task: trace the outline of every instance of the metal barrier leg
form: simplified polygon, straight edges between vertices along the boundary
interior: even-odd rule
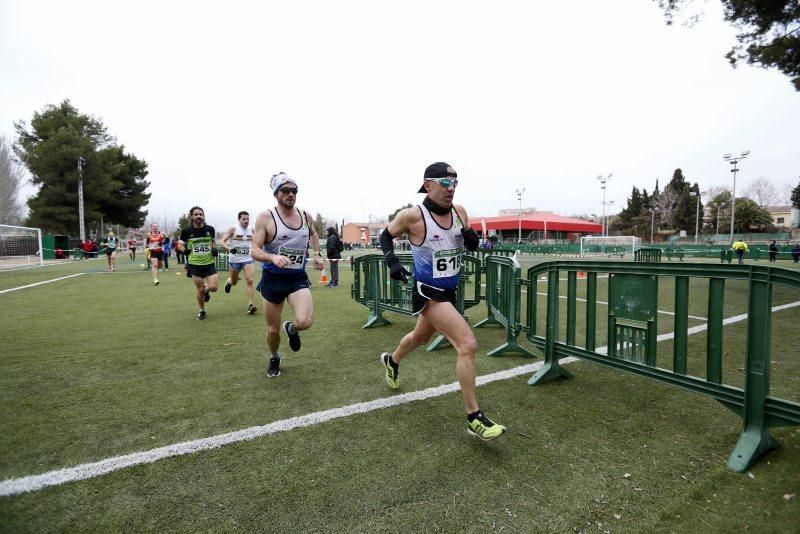
[[[439,334],[435,339],[430,342],[426,348],[426,352],[432,352],[441,348],[451,347],[451,345],[445,336]]]
[[[752,278],[750,282],[746,371],[743,414],[744,429],[727,463],[729,469],[739,472],[743,472],[756,461],[761,454],[777,447],[776,441],[770,436],[767,422],[766,401],[769,394],[770,364],[771,294],[771,285],[768,276]]]

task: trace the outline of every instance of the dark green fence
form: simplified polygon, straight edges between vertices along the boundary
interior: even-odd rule
[[[368,307],[370,311],[367,322],[362,328],[391,324],[382,314],[387,311],[407,315],[412,315],[412,303],[411,298],[414,280],[411,275],[407,284],[390,278],[385,262],[385,257],[381,254],[369,254],[354,259],[352,264],[354,280],[351,293],[354,300]],[[461,275],[457,295],[456,309],[463,315],[465,310],[478,304],[482,299],[482,287],[481,280],[483,269],[481,260],[478,256],[463,254],[462,259]],[[413,272],[413,257],[409,254],[396,254],[408,271]],[[426,350],[431,351],[441,347],[449,342],[440,334],[428,346]]]
[[[641,248],[635,251],[635,262],[659,263],[661,260],[662,251],[657,248]]]
[[[528,270],[527,277],[528,294],[526,323],[523,327],[530,342],[545,352],[545,363],[528,383],[534,385],[552,376],[573,376],[559,366],[559,358],[573,356],[715,398],[743,419],[745,429],[727,463],[730,469],[743,472],[763,453],[776,445],[768,431],[769,427],[800,424],[800,404],[770,396],[770,330],[772,313],[771,304],[774,285],[800,290],[800,272],[766,266],[635,264],[619,262],[545,262]],[[727,280],[742,280],[748,282],[747,333],[744,388],[722,383],[722,336],[725,284]],[[689,279],[708,278],[706,365],[705,376],[691,376],[687,370]],[[675,277],[673,358],[671,369],[656,367],[656,320],[658,279],[663,276]],[[608,347],[606,351],[596,350],[597,296],[597,273],[609,274]],[[581,347],[575,340],[576,307],[575,274],[578,269],[587,272],[586,334]],[[536,326],[540,311],[536,306],[536,287],[542,274],[547,278],[546,335],[537,335]],[[566,330],[562,337],[560,330],[559,301],[559,276],[567,274]]]
[[[489,356],[496,356],[507,353],[520,353],[534,358],[533,353],[518,344],[517,339],[521,330],[520,317],[521,288],[522,284],[519,265],[513,257],[489,255],[484,258],[484,269],[486,277],[486,287],[485,298],[487,306],[487,318],[475,325],[476,328],[491,325],[500,325],[506,329],[507,341],[502,345],[489,352]]]
[[[465,270],[474,274],[462,277],[461,296],[471,280],[473,289],[471,298],[459,303],[459,312],[481,301],[480,285],[481,273],[485,273],[487,318],[474,326],[499,325],[505,329],[507,341],[487,353],[493,356],[514,352],[532,356],[531,352],[517,343],[522,331],[530,343],[544,352],[544,364],[528,381],[532,386],[552,377],[573,377],[558,364],[561,357],[576,357],[714,398],[743,419],[743,431],[728,461],[728,468],[742,473],[763,453],[777,445],[769,433],[770,427],[800,424],[800,404],[770,395],[772,296],[776,287],[792,290],[800,289],[800,272],[759,265],[672,264],[593,261],[554,261],[542,263],[528,269],[524,280],[515,258],[488,254],[481,260],[473,256],[464,256]],[[382,310],[410,314],[410,287],[390,279],[381,255],[358,257],[354,262],[353,298],[371,308],[370,318],[364,327],[389,323],[381,315]],[[723,382],[723,310],[726,284],[728,280],[746,282],[748,290],[744,382],[741,387]],[[689,299],[690,280],[707,280],[705,369],[700,377],[690,374],[688,365]],[[663,277],[674,278],[673,352],[670,365],[659,368],[656,349],[659,300],[659,280]],[[608,275],[607,347],[598,347],[598,275]],[[585,331],[583,340],[577,340],[578,300],[585,301]],[[585,299],[578,299],[578,273],[585,274]],[[561,288],[562,276],[566,282],[566,310],[562,316]],[[546,305],[539,307],[538,296],[541,285],[546,285]],[[526,314],[521,318],[522,289],[527,289]],[[401,261],[410,268],[411,255],[401,255]],[[441,344],[441,340],[428,346],[431,351]],[[537,332],[544,321],[543,336]]]

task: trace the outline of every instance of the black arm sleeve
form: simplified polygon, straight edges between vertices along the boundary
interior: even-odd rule
[[[381,249],[387,258],[387,265],[392,259],[397,262],[394,252],[393,236],[389,233],[388,228],[383,230],[379,237],[379,241]]]
[[[471,228],[462,228],[462,234],[464,238],[464,245],[466,249],[470,251],[474,251],[478,249],[479,243],[479,238],[475,230]]]

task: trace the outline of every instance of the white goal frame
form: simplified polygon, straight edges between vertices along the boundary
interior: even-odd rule
[[[35,231],[38,248],[38,254],[32,255],[24,254],[20,255],[6,256],[0,255],[0,261],[4,258],[18,258],[18,267],[30,266],[34,264],[31,260],[32,256],[37,259],[35,261],[40,267],[44,265],[43,252],[42,233],[40,228],[26,227],[0,224],[0,238],[10,237],[14,237],[15,231]],[[18,232],[17,235],[22,236],[26,234],[23,232]],[[25,263],[20,263],[21,259]]]
[[[641,238],[634,236],[582,236],[580,239],[580,256],[595,255],[605,255],[610,253],[606,252],[606,247],[624,248],[626,255],[628,251],[633,255],[637,249],[641,248]],[[589,247],[596,247],[596,245],[603,248],[599,251],[592,251]]]

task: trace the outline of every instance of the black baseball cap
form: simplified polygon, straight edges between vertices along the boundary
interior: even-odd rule
[[[457,173],[448,163],[442,162],[437,162],[428,166],[425,170],[424,175],[424,179],[435,178],[457,178]],[[418,192],[419,193],[426,193],[423,183]]]

